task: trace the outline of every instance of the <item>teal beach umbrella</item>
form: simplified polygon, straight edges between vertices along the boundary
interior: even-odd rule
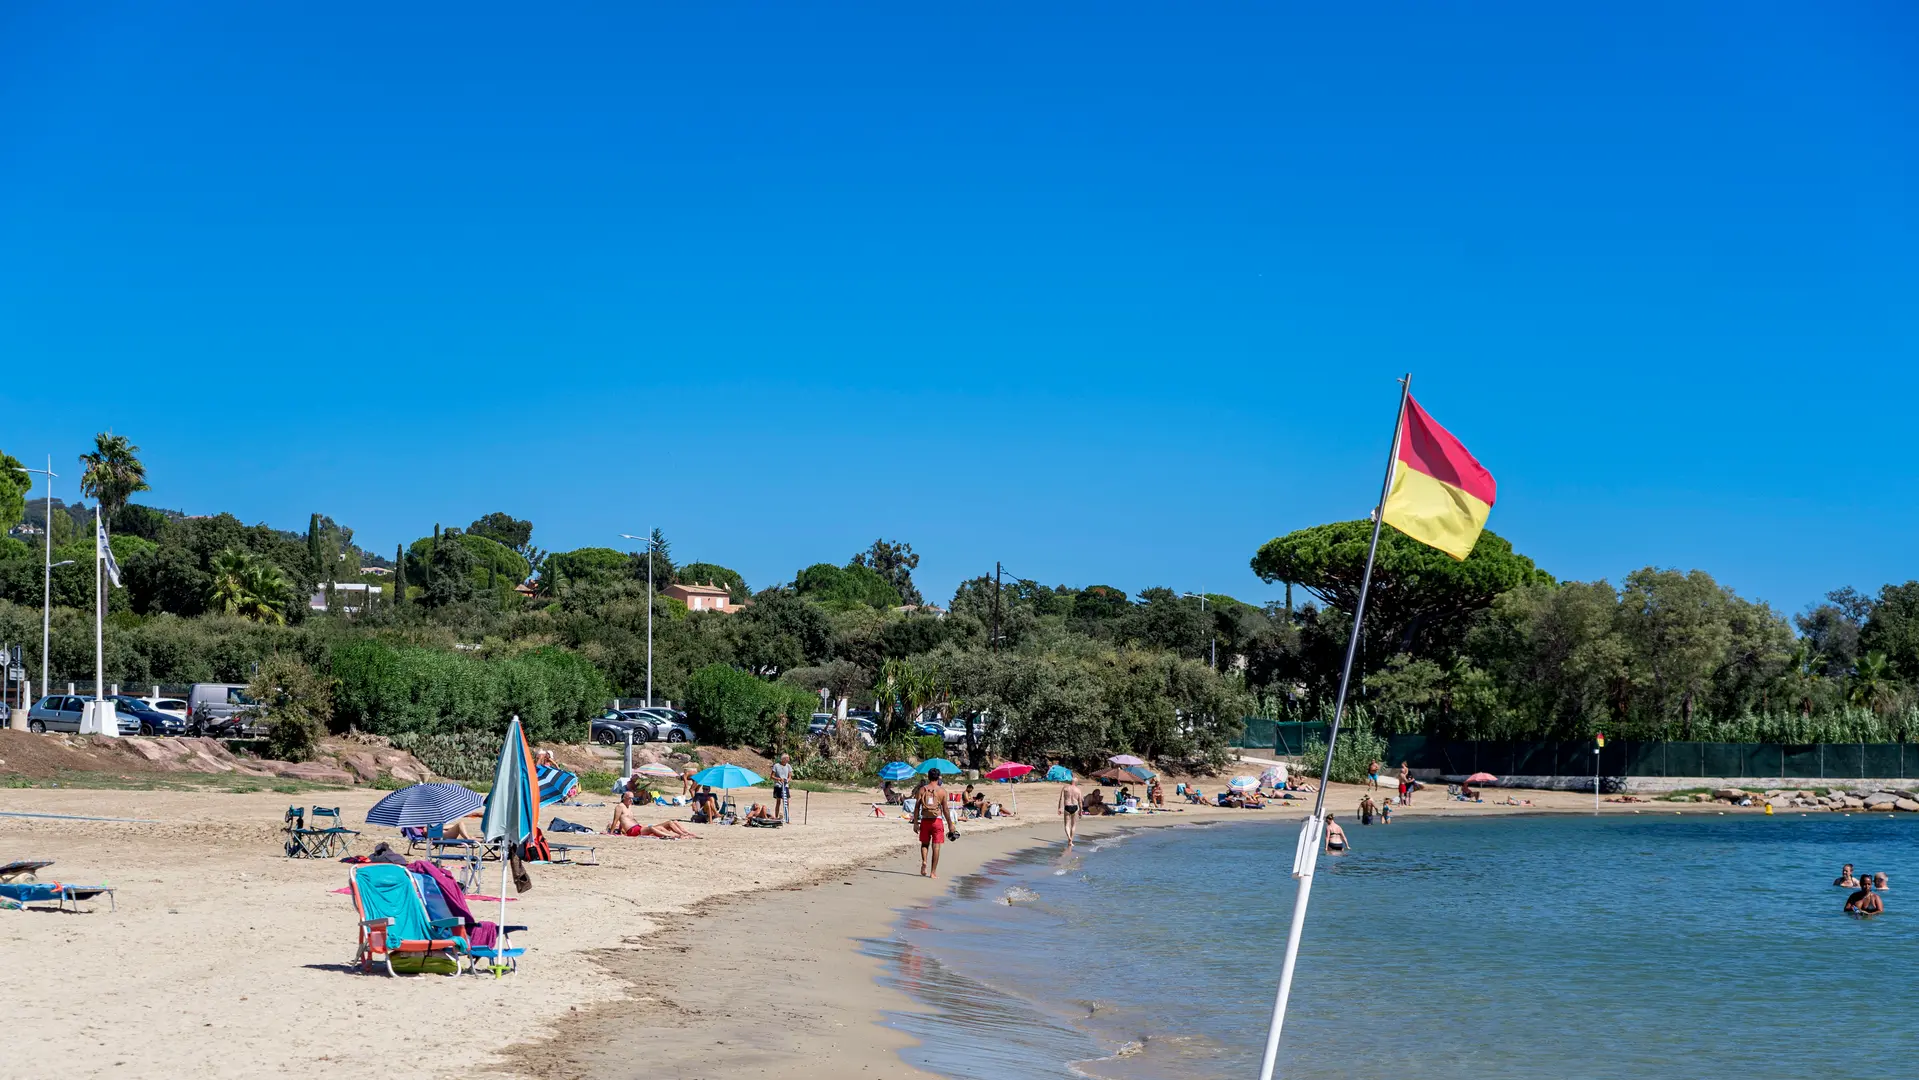
[[[949,760],[942,758],[934,758],[921,763],[915,771],[922,775],[934,770],[940,771],[943,776],[954,776],[960,773],[960,767]]]
[[[1044,779],[1050,782],[1070,782],[1073,778],[1073,773],[1064,766],[1054,765],[1048,769]]]
[[[880,779],[890,781],[902,780],[913,775],[914,771],[913,767],[905,762],[896,761],[885,764],[877,773]]]
[[[486,841],[500,843],[501,879],[501,907],[499,925],[507,925],[506,888],[510,851],[531,836],[537,830],[540,801],[534,780],[535,769],[530,748],[526,742],[519,717],[515,715],[511,719],[497,762],[492,789],[487,797],[482,822],[482,835]]]

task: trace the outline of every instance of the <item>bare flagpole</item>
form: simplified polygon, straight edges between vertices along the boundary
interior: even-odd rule
[[[1325,761],[1313,812],[1303,825],[1298,840],[1292,874],[1299,883],[1287,940],[1276,1001],[1261,1065],[1260,1080],[1272,1080],[1283,1024],[1290,994],[1307,908],[1324,828],[1324,810],[1335,743],[1339,733],[1354,658],[1359,642],[1372,571],[1383,524],[1384,502],[1391,489],[1410,388],[1410,372],[1401,380],[1402,392],[1380,498],[1373,514],[1372,531],[1365,570],[1355,609],[1349,643],[1344,660],[1333,721],[1328,732]]]

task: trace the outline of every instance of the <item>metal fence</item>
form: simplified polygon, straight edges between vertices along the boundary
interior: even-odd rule
[[[1919,744],[1794,744],[1611,740],[1595,758],[1592,740],[1452,741],[1420,735],[1389,735],[1386,761],[1395,768],[1402,760],[1417,770],[1434,770],[1444,775],[1468,775],[1482,770],[1499,776],[1590,777],[1596,772],[1609,777],[1695,777],[1817,779],[1919,779]],[[1231,745],[1247,749],[1271,749],[1279,756],[1298,755],[1313,738],[1325,742],[1326,723],[1280,722],[1262,718],[1247,718],[1242,736]]]

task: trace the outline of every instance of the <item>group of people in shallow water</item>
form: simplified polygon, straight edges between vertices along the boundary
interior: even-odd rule
[[[1833,882],[1834,886],[1854,889],[1845,902],[1844,911],[1849,914],[1868,916],[1880,914],[1885,910],[1881,894],[1889,890],[1888,877],[1884,872],[1855,874],[1853,863],[1843,864],[1841,875]]]

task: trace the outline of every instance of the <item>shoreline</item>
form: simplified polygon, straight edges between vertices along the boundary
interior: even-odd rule
[[[0,952],[34,960],[0,969],[0,994],[14,1004],[13,1051],[24,1060],[60,1061],[75,1076],[168,1077],[190,1072],[206,1080],[296,1072],[311,1080],[368,1074],[451,1079],[480,1071],[548,1077],[651,1075],[669,1061],[683,1078],[756,1075],[921,1077],[898,1057],[909,1036],[884,1024],[884,1013],[925,1011],[880,983],[883,962],[862,949],[862,939],[886,939],[899,914],[941,899],[954,882],[1015,851],[1061,844],[1053,784],[1020,785],[1028,816],[964,823],[937,882],[918,877],[914,834],[897,813],[875,819],[870,794],[813,793],[817,820],[771,831],[693,825],[703,840],[674,842],[592,835],[602,866],[534,866],[535,889],[515,902],[510,920],[530,925],[521,971],[505,980],[363,977],[350,966],[355,925],[339,862],[285,859],[279,822],[290,803],[339,805],[351,824],[386,792],[368,789],[300,793],[40,788],[6,790],[0,811],[72,816],[0,817],[0,857],[57,859],[46,879],[116,886],[117,905],[85,915],[0,913]],[[1088,819],[1080,829],[1089,842],[1116,831],[1230,821],[1295,827],[1311,805],[1305,798],[1265,813],[1185,805],[1178,812]],[[1407,809],[1402,820],[1592,812],[1576,793],[1521,792],[1535,807],[1442,803],[1440,794]],[[1335,784],[1328,803],[1344,822],[1363,789]],[[610,810],[591,804],[548,812],[598,826]],[[360,854],[398,831],[358,826]],[[641,821],[684,819],[684,811],[642,807]],[[99,972],[98,978],[47,980],[47,970]],[[1668,804],[1677,813],[1722,812],[1711,804]],[[1605,813],[1653,812],[1648,806],[1605,804]]]
[[[656,917],[661,929],[649,937],[685,937],[685,944],[640,943],[594,950],[593,963],[627,989],[624,997],[562,1016],[542,1037],[508,1047],[505,1066],[511,1074],[554,1080],[640,1075],[643,1067],[690,1079],[766,1075],[809,1080],[848,1076],[941,1080],[902,1061],[900,1053],[916,1041],[887,1022],[888,1013],[932,1014],[907,993],[884,984],[885,962],[861,946],[868,940],[887,938],[898,921],[951,895],[959,882],[996,860],[1063,845],[1059,822],[1051,810],[986,830],[976,821],[945,852],[939,880],[918,877],[917,846],[902,827],[896,850],[815,871],[805,880],[728,897],[719,909]],[[1277,814],[1188,806],[1162,813],[1108,816],[1083,820],[1078,834],[1086,841],[1144,829],[1262,823],[1296,826],[1312,803],[1303,799]],[[1404,818],[1449,820],[1593,814],[1579,793],[1531,792],[1536,805],[1527,807],[1432,802],[1407,808]],[[1682,815],[1740,812],[1711,804],[1670,804],[1658,809]],[[1335,785],[1328,799],[1355,802],[1364,790],[1358,785]],[[1602,804],[1601,814],[1638,814],[1650,809],[1641,804]]]

